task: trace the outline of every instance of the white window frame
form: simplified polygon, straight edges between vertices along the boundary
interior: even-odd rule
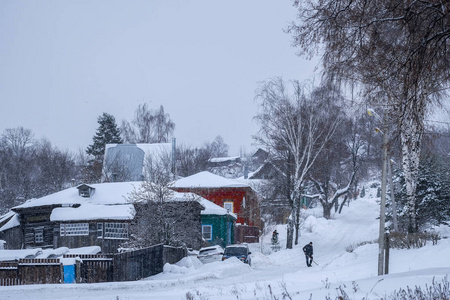
[[[60,236],[84,236],[89,235],[89,223],[65,223],[60,224]]]
[[[35,240],[36,245],[38,243],[42,243],[44,242],[43,229],[36,229],[35,232],[34,236]]]
[[[106,239],[129,239],[129,228],[128,223],[104,223],[104,233],[103,238]]]
[[[102,238],[104,237],[103,230],[103,223],[97,223],[97,238]]]
[[[231,213],[234,213],[234,202],[232,201],[224,201],[224,208]],[[227,208],[227,206],[231,206],[231,210],[230,208]]]
[[[211,241],[213,236],[213,226],[211,225],[202,225],[202,237],[206,240]],[[205,234],[208,235],[209,233],[209,238],[206,236],[205,238]]]

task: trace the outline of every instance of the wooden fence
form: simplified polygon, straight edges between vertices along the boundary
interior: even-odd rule
[[[115,255],[114,266],[115,273],[114,280],[117,281],[129,281],[141,279],[159,273],[163,271],[163,245],[159,245],[151,247],[123,253]]]
[[[64,255],[64,258],[77,258],[81,259],[76,262],[76,283],[89,283],[108,282],[113,281],[113,274],[114,255],[105,255],[101,254],[91,255],[82,255],[71,254],[67,255]]]
[[[170,263],[172,264],[187,256],[187,252],[186,248],[181,248],[166,246],[161,244],[150,247],[134,251],[116,254],[114,258],[114,281],[129,281],[136,280],[151,276],[162,272],[165,263]]]
[[[0,262],[0,286],[11,285],[35,284],[58,283],[62,283],[63,273],[62,265],[58,259],[22,259],[12,262]]]
[[[259,227],[253,226],[242,225],[239,225],[235,226],[235,242],[238,243],[258,243],[259,241],[259,237],[260,233],[259,231]]]
[[[18,272],[18,262],[14,261],[15,262],[0,262],[0,286],[5,286],[20,285],[20,282]]]
[[[128,281],[137,280],[157,274],[163,271],[163,267],[165,263],[174,263],[187,256],[187,252],[186,248],[180,248],[165,246],[161,244],[143,249],[117,254],[105,255],[101,254],[97,255],[64,255],[64,258],[77,258],[75,268],[76,283],[92,283],[118,281]],[[0,286],[32,284],[59,283],[64,283],[64,267],[59,259],[21,259],[17,261],[0,262]]]

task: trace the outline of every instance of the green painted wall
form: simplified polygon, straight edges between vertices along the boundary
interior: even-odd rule
[[[206,241],[209,246],[214,245],[219,245],[225,248],[229,244],[234,244],[234,235],[235,219],[228,215],[202,215],[201,218],[202,225],[212,225],[212,240]],[[231,222],[231,227],[228,231],[228,223]],[[230,235],[230,239],[228,239],[228,232]]]

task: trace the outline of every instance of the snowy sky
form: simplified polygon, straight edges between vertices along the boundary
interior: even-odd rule
[[[21,126],[31,129],[37,138],[45,137],[61,149],[75,150],[89,146],[98,126],[96,118],[104,112],[114,115],[119,124],[123,118],[131,121],[137,105],[148,102],[153,109],[162,104],[176,124],[175,135],[179,143],[198,146],[220,134],[231,148],[230,155],[238,155],[241,145],[248,152],[251,148],[251,137],[258,129],[252,119],[257,109],[254,99],[255,91],[260,81],[279,76],[285,79],[310,79],[316,64],[295,55],[296,49],[291,46],[291,37],[282,31],[295,17],[295,10],[290,0],[209,1],[205,0],[145,1],[22,1],[2,0],[0,7],[0,130]]]

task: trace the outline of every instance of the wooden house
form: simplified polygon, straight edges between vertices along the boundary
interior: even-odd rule
[[[105,253],[114,253],[122,242],[129,238],[128,226],[134,215],[134,206],[123,197],[134,189],[134,183],[121,184],[117,183],[99,184],[89,185],[83,184],[37,199],[28,200],[24,203],[11,209],[14,213],[17,221],[11,226],[3,226],[0,230],[4,233],[7,249],[48,248],[56,248],[63,247],[76,248],[90,246],[100,246]]]
[[[226,178],[204,171],[176,181],[171,188],[178,192],[191,192],[207,199],[233,213],[237,215],[237,227],[242,226],[248,226],[256,228],[261,228],[261,222],[259,204],[257,196],[253,190],[248,184],[240,182],[236,180]],[[258,230],[252,230],[253,233],[252,242],[258,239],[259,233],[254,233]],[[237,239],[238,242],[243,240]]]
[[[130,241],[131,227],[135,221],[139,207],[139,203],[130,203],[128,199],[131,192],[139,189],[142,182],[117,182],[87,185],[83,184],[37,199],[31,199],[20,205],[12,208],[10,213],[0,218],[0,239],[6,240],[5,249],[15,249],[50,248],[55,249],[60,247],[77,248],[91,246],[100,246],[103,253],[115,253],[124,244]],[[197,195],[192,195],[174,192],[165,205],[166,216],[175,220],[183,219],[174,228],[175,234],[180,241],[189,248],[199,249],[203,245],[202,238],[202,219],[212,228],[205,226],[204,231],[205,236],[210,228],[210,234],[213,239],[221,239],[226,242],[233,241],[233,235],[228,234],[225,228],[233,230],[236,216],[210,207],[209,201]],[[208,213],[203,215],[204,208],[208,208]],[[144,228],[145,231],[153,228]],[[147,212],[152,213],[151,209]]]

